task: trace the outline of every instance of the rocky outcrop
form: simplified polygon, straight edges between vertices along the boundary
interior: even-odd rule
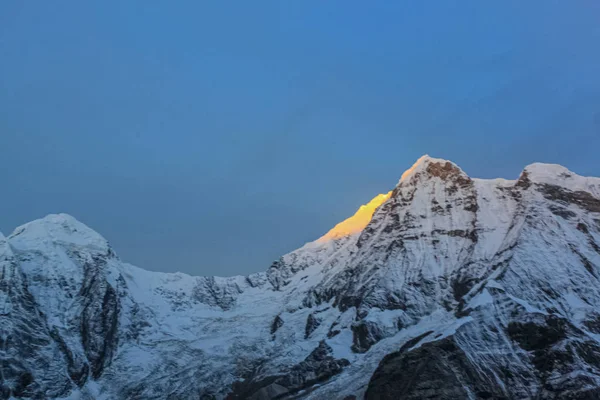
[[[504,358],[498,347],[498,353],[488,355],[493,358],[486,363],[480,363],[481,359],[473,356],[472,349],[465,348],[466,341],[478,339],[466,329],[451,336],[425,343],[419,346],[415,343],[385,357],[381,362],[372,377],[365,395],[365,399],[418,399],[427,398],[452,399],[503,399],[524,398],[547,399],[595,399],[600,391],[598,384],[600,380],[600,348],[597,342],[586,337],[584,333],[562,318],[551,316],[527,316],[528,322],[511,322],[502,330],[494,333],[510,344],[506,347],[512,352],[512,364],[497,361]]]
[[[357,353],[363,353],[367,351],[376,343],[384,337],[384,335],[379,329],[377,324],[369,321],[360,321],[352,326],[353,339],[352,350]]]
[[[270,329],[271,334],[275,334],[279,328],[283,326],[284,322],[280,316],[281,315],[277,315],[274,319],[271,325],[271,331]]]
[[[312,313],[308,316],[305,328],[305,339],[308,339],[313,332],[318,328],[321,323],[321,320],[317,317],[316,317],[314,313]]]
[[[100,377],[105,367],[110,365],[118,344],[118,322],[120,307],[117,291],[107,282],[104,276],[104,269],[106,265],[106,260],[100,257],[95,257],[91,263],[87,263],[83,266],[84,272],[84,281],[78,296],[81,300],[82,308],[80,319],[80,336],[86,356],[90,363],[91,375],[96,379]]]
[[[477,372],[477,366],[471,365],[467,356],[449,337],[440,341],[426,344],[414,351],[394,353],[385,357],[371,379],[364,399],[416,399],[433,398],[447,400],[469,400],[470,389],[475,387]],[[492,386],[472,393],[479,398],[507,398],[498,387]]]
[[[291,367],[285,374],[278,376],[261,377],[260,375],[256,375],[247,381],[237,382],[233,385],[233,391],[226,397],[229,399],[254,399],[259,400],[282,399],[294,398],[299,391],[306,390],[314,385],[322,383],[334,376],[341,373],[344,368],[349,365],[349,361],[345,359],[335,359],[332,355],[332,349],[327,345],[325,341],[321,341],[317,347],[300,363]]]

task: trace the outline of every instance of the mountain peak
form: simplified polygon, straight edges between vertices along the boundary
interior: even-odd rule
[[[427,172],[431,175],[440,177],[443,179],[450,173],[463,175],[467,175],[455,164],[448,160],[430,157],[429,155],[423,155],[414,163],[412,167],[405,171],[400,178],[399,184],[410,181],[413,177],[418,176],[422,173]],[[432,168],[435,164],[436,165],[442,168]]]
[[[592,177],[587,177],[579,175],[571,171],[562,165],[545,163],[534,163],[525,167],[521,176],[525,176],[531,181],[540,184],[545,184],[563,187],[573,191],[587,191],[597,196],[600,195],[600,178]]]
[[[50,214],[43,218],[35,220],[16,228],[9,238],[16,247],[23,247],[28,248],[50,243],[82,246],[106,250],[109,248],[108,242],[102,236],[73,217],[67,214],[62,213],[60,214]]]
[[[553,178],[551,179],[569,178],[577,174],[572,172],[564,166],[558,164],[544,163],[537,162],[526,166],[523,170],[528,172],[528,174],[540,177]]]
[[[371,220],[375,211],[392,196],[392,191],[384,194],[379,194],[366,204],[362,205],[353,216],[339,223],[332,229],[316,241],[318,243],[324,243],[330,240],[345,237],[362,232]],[[414,177],[426,174],[444,179],[451,175],[458,175],[467,177],[465,173],[454,163],[444,159],[434,158],[426,154],[420,157],[413,165],[413,166],[404,172],[398,184],[408,182]]]

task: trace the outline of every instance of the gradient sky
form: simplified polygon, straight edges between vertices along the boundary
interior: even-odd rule
[[[600,176],[600,3],[595,0],[411,1],[262,1],[255,2],[161,1],[72,1],[4,2],[0,3],[0,228],[6,235],[22,223],[55,212],[68,212],[107,237],[122,259],[148,269],[206,275],[243,274],[263,270],[277,257],[319,237],[363,203],[393,187],[404,170],[424,153],[453,160],[472,176],[516,178],[524,166],[535,161],[560,163],[581,174]]]

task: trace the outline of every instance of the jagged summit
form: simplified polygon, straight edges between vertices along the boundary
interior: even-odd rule
[[[428,172],[433,175],[436,175],[435,170],[443,169],[457,173],[466,175],[456,164],[448,160],[430,157],[429,155],[423,155],[414,163],[412,167],[405,171],[402,175],[398,183],[399,184],[410,181],[413,178]]]
[[[580,189],[585,190],[596,185],[600,184],[600,178],[596,177],[586,177],[578,174],[561,165],[557,164],[536,162],[528,165],[523,170],[524,173],[528,174],[530,179],[534,182],[552,184],[562,186],[566,185],[575,187],[579,186]],[[409,181],[415,176],[420,175],[429,178],[437,176],[443,178],[451,174],[461,175],[468,178],[468,175],[455,163],[449,160],[432,157],[428,155],[423,155],[407,170],[403,173],[398,183]],[[512,178],[497,178],[508,181],[512,181]]]
[[[384,194],[379,194],[366,204],[361,206],[354,215],[339,223],[322,237],[317,240],[317,243],[322,243],[360,233],[369,224],[375,211],[387,201],[392,196],[392,191]],[[458,174],[466,176],[458,166],[450,161],[431,157],[428,155],[423,155],[407,170],[403,173],[397,185],[399,186],[421,176],[425,179],[429,179],[435,176],[439,176],[445,178],[451,174]]]

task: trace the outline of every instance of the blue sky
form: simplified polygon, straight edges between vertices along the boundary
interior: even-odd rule
[[[242,274],[263,270],[278,256],[318,237],[378,193],[389,191],[403,172],[423,153],[453,160],[472,176],[516,178],[526,164],[537,161],[560,163],[581,174],[600,176],[600,4],[595,1],[439,1],[434,2],[282,1],[238,2],[117,2],[5,2],[0,5],[0,177],[2,188],[0,228],[5,234],[24,222],[55,212],[70,213],[108,238],[122,258],[146,269],[220,275]]]

